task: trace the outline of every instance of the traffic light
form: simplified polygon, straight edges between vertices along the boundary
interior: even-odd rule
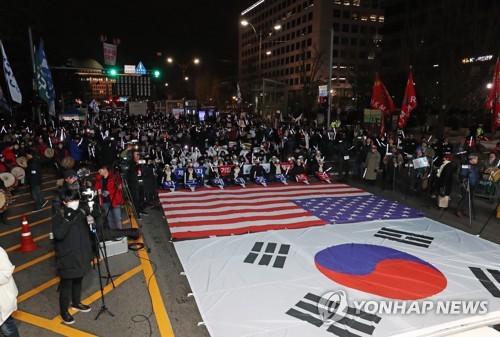
[[[155,78],[159,78],[161,73],[160,72],[159,70],[153,70],[153,75]]]
[[[109,69],[108,74],[112,76],[116,76],[118,73],[116,69],[112,68],[113,69]]]

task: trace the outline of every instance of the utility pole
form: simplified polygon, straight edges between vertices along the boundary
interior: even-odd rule
[[[333,55],[334,33],[333,25],[330,29],[330,45],[329,64],[329,68],[328,89],[328,98],[327,119],[327,127],[329,127],[331,123],[331,114],[332,92],[332,78],[333,74],[332,73]]]

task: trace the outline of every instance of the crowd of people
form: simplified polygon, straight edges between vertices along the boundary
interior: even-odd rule
[[[98,188],[104,182],[126,179],[138,216],[147,215],[146,207],[156,202],[158,189],[197,188],[201,186],[217,186],[221,188],[231,184],[243,186],[248,183],[299,181],[305,182],[314,177],[324,181],[345,181],[351,178],[357,178],[371,184],[379,184],[382,189],[399,189],[420,193],[425,190],[436,197],[444,190],[451,192],[451,187],[443,189],[444,182],[450,180],[441,176],[443,171],[460,177],[459,166],[468,163],[470,154],[478,154],[479,136],[464,137],[457,145],[450,144],[447,138],[439,139],[430,135],[418,140],[410,133],[380,135],[363,130],[359,125],[338,125],[332,128],[319,127],[316,123],[293,119],[269,122],[246,114],[232,115],[200,121],[191,116],[175,117],[149,111],[148,115],[129,116],[122,114],[103,114],[90,125],[79,122],[49,123],[34,130],[25,125],[3,125],[0,136],[3,146],[0,157],[0,170],[8,171],[19,164],[17,158],[25,156],[27,160],[26,181],[30,184],[36,210],[42,208],[47,202],[40,196],[41,169],[54,166],[61,178],[67,169],[78,171],[81,167],[99,168]],[[489,163],[481,161],[477,162],[478,177],[496,172],[498,168],[497,154],[499,146],[489,156]],[[120,228],[117,207],[121,205],[123,199],[111,200],[104,195],[106,211],[111,209],[115,228]],[[447,164],[451,164],[450,169],[444,170]],[[113,184],[106,188],[113,189]]]
[[[59,298],[60,314],[64,323],[72,324],[75,320],[68,310],[70,306],[75,310],[86,312],[91,308],[81,302],[81,280],[89,270],[92,257],[92,223],[98,222],[109,231],[122,231],[122,206],[127,193],[139,217],[148,215],[147,208],[157,202],[159,189],[192,189],[207,186],[223,188],[229,185],[244,187],[248,184],[286,183],[290,182],[307,183],[313,179],[325,182],[357,180],[386,189],[399,189],[408,193],[425,194],[436,199],[436,207],[446,209],[454,186],[458,185],[460,190],[456,213],[458,217],[468,216],[470,201],[481,181],[498,181],[500,144],[484,160],[480,160],[478,145],[480,139],[474,135],[460,140],[458,144],[450,144],[447,138],[439,139],[429,135],[419,140],[410,133],[380,135],[363,130],[359,125],[341,125],[325,128],[310,122],[293,119],[272,122],[246,115],[228,115],[221,118],[198,121],[191,116],[175,117],[153,112],[145,116],[103,115],[88,125],[80,122],[48,123],[35,129],[23,124],[3,124],[0,130],[0,172],[12,172],[13,167],[24,167],[26,174],[19,178],[19,184],[28,184],[35,204],[34,212],[44,208],[48,201],[41,196],[42,172],[46,169],[55,170],[61,179],[52,199],[52,211],[57,273],[61,279]],[[8,310],[2,309],[2,331],[17,331],[10,315],[16,303],[1,301],[8,304]],[[0,250],[0,268],[6,269],[5,281],[13,295],[16,290],[8,271],[12,269],[10,262],[3,257]],[[98,172],[94,175],[89,174],[93,170]]]

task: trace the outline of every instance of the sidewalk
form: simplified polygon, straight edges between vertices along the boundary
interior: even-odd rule
[[[498,201],[494,199],[487,199],[476,196],[473,200],[473,211],[472,224],[469,228],[469,218],[455,216],[456,206],[459,199],[459,194],[458,182],[455,177],[456,184],[454,184],[449,206],[448,210],[441,210],[436,208],[437,204],[437,200],[430,197],[426,190],[419,193],[415,193],[409,189],[405,191],[406,181],[400,181],[395,191],[387,190],[382,190],[379,184],[372,186],[357,178],[351,178],[347,184],[360,188],[387,199],[394,200],[421,211],[426,217],[471,234],[476,235],[484,228],[481,237],[489,241],[500,244],[500,219],[496,218],[496,208]]]

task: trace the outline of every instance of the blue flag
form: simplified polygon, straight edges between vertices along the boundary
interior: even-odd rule
[[[36,54],[36,80],[38,89],[40,96],[49,106],[49,112],[51,115],[55,115],[55,111],[53,103],[55,99],[55,92],[51,74],[48,64],[44,49],[44,45],[43,40],[40,40],[39,47]]]

